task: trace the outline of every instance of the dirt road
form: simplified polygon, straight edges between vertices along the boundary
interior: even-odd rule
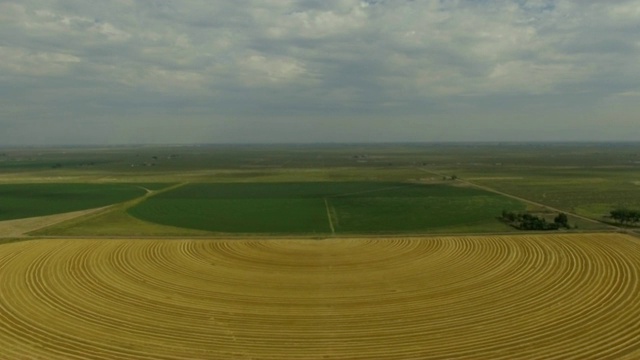
[[[486,186],[477,184],[467,180],[457,178],[455,182],[497,194],[520,201],[525,203],[543,208],[555,212],[561,212],[571,216],[588,222],[606,226],[612,230],[619,231],[630,232],[625,229],[605,223],[601,221],[580,215],[576,213],[568,211],[564,209],[560,209],[541,203],[530,200],[494,189]],[[419,167],[418,170],[441,177],[448,175],[443,174]]]

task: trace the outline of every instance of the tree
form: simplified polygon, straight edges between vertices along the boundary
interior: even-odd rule
[[[508,222],[512,222],[516,221],[516,214],[512,212],[508,212],[507,210],[503,210],[502,213],[502,219]]]
[[[622,224],[634,224],[640,221],[640,211],[623,208],[618,208],[610,212],[610,217],[616,221]]]
[[[554,223],[558,225],[559,227],[563,227],[567,228],[569,227],[568,222],[568,216],[564,213],[559,213],[554,219]]]
[[[516,228],[523,230],[557,230],[561,227],[564,226],[568,228],[568,218],[566,214],[562,213],[558,214],[554,220],[554,222],[548,222],[545,218],[536,216],[529,213],[522,213],[510,212],[503,209],[501,219],[505,222]]]

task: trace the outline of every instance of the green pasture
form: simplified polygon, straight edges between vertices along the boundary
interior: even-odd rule
[[[524,209],[524,205],[514,200],[475,189],[445,185],[375,182],[303,182],[299,183],[208,183],[190,184],[150,198],[128,210],[129,214],[142,220],[171,226],[227,233],[319,234],[342,233],[415,233],[456,230],[465,231],[507,231],[511,229],[495,219],[503,209],[516,210]]]
[[[54,214],[106,206],[144,195],[146,191],[137,185],[123,184],[70,184],[49,183],[45,184],[6,184],[0,185],[0,220],[7,220]]]
[[[532,167],[515,167],[490,170],[454,169],[447,170],[458,174],[462,178],[477,184],[566,211],[575,213],[595,219],[604,219],[612,209],[623,207],[635,209],[640,209],[640,170],[634,167],[612,168],[601,168],[579,167],[566,168]]]

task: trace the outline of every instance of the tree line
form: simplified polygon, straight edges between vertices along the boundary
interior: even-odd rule
[[[633,225],[640,222],[640,211],[623,208],[619,208],[611,211],[610,213],[610,217],[620,224],[629,225]]]
[[[520,213],[503,210],[501,219],[505,222],[514,227],[521,230],[557,230],[563,227],[565,228],[569,228],[568,217],[565,213],[560,213],[555,217],[553,222],[549,222],[544,218],[533,215],[529,213]]]

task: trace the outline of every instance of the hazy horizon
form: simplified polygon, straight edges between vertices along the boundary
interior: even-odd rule
[[[149,1],[11,0],[0,3],[0,147],[75,145],[300,144],[522,142],[640,142],[638,119],[640,112],[640,0],[593,1],[561,0],[442,1],[377,0],[291,1]]]

